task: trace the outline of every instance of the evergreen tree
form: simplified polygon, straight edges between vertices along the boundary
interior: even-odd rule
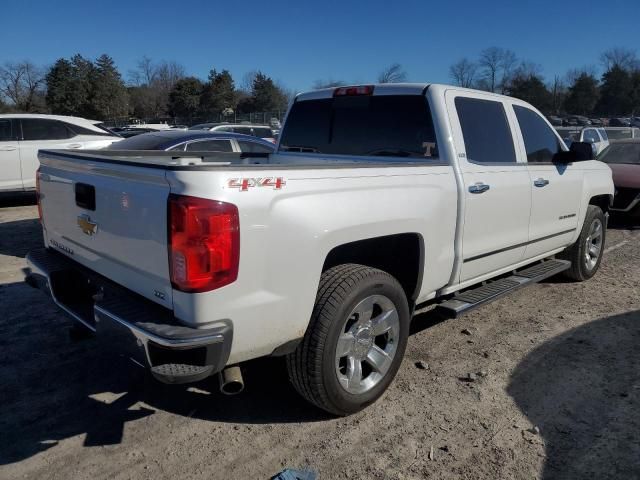
[[[229,71],[223,70],[219,73],[214,69],[209,72],[208,82],[204,86],[202,95],[200,99],[200,110],[203,115],[208,116],[220,113],[227,108],[236,109],[237,98],[233,79]]]
[[[531,104],[543,112],[548,112],[552,107],[553,100],[551,94],[540,77],[535,74],[531,73],[527,75],[519,75],[513,78],[510,85],[508,94],[525,101]]]
[[[632,97],[633,91],[633,85],[631,77],[628,71],[616,64],[609,70],[603,74],[600,92],[600,99],[596,108],[598,112],[607,115],[625,115],[631,112],[633,105],[633,101]]]
[[[118,117],[125,116],[128,112],[128,96],[126,88],[112,58],[104,54],[97,59],[93,70],[91,90],[91,101],[92,107],[98,119],[112,119]]]
[[[169,95],[169,111],[174,116],[183,117],[191,119],[196,115],[199,107],[200,99],[203,89],[203,83],[198,79],[194,77],[187,77],[177,81]]]
[[[597,80],[591,75],[583,72],[576,79],[573,85],[569,87],[569,92],[565,102],[565,108],[567,112],[584,115],[588,115],[592,113],[596,105],[598,99],[599,93]]]

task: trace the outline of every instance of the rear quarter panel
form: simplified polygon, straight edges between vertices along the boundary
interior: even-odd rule
[[[457,200],[455,180],[451,166],[390,166],[371,168],[333,168],[230,171],[173,171],[166,173],[172,193],[215,199],[236,204],[240,213],[240,265],[238,279],[232,284],[208,293],[189,294],[173,291],[175,315],[188,324],[203,325],[221,320],[231,320],[234,331],[233,347],[229,364],[268,354],[286,342],[303,336],[310,318],[325,258],[334,247],[357,240],[399,233],[419,233],[424,241],[424,269],[423,282],[418,299],[427,297],[448,282],[453,263]],[[254,187],[245,191],[229,187],[230,179],[259,177],[283,177],[285,183],[280,190],[270,187]]]

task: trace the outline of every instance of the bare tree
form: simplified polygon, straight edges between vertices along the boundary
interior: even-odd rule
[[[561,78],[555,74],[553,82],[549,85],[549,89],[552,95],[552,108],[554,113],[558,113],[563,103],[564,99],[566,95],[566,86]]]
[[[610,70],[614,67],[618,67],[628,71],[640,70],[640,61],[639,61],[635,50],[630,49],[623,47],[614,47],[602,53],[600,57],[601,63],[606,71]]]
[[[378,83],[399,83],[407,81],[407,75],[403,68],[401,64],[397,63],[393,63],[387,67],[379,74],[378,79]]]
[[[7,62],[0,69],[0,93],[10,100],[18,110],[29,112],[35,110],[37,101],[43,97],[44,74],[42,70],[28,61],[13,63]]]
[[[518,66],[514,69],[513,74],[514,77],[524,78],[535,77],[540,76],[542,72],[542,66],[530,61],[522,60]]]
[[[449,73],[450,77],[454,80],[456,84],[462,87],[469,88],[473,87],[478,65],[465,58],[450,66]]]
[[[152,60],[145,55],[137,62],[135,70],[129,71],[129,82],[134,85],[138,86],[145,85],[150,86],[155,81],[156,75],[156,67]]]
[[[242,79],[239,90],[249,95],[250,95],[253,89],[254,83],[256,78],[258,74],[258,70],[252,70],[246,73],[245,73]]]
[[[503,51],[500,66],[502,73],[500,83],[500,90],[503,95],[506,92],[508,88],[518,61],[516,54],[511,50],[507,49]]]
[[[500,70],[504,53],[503,49],[496,47],[491,47],[482,51],[478,61],[478,65],[481,70],[487,82],[488,90],[492,92],[495,92],[497,86],[499,70]]]

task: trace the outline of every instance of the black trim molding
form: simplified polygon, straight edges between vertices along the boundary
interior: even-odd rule
[[[493,251],[464,259],[462,263],[465,263],[480,259],[510,250],[518,248],[532,244],[538,242],[546,240],[553,238],[557,236],[564,235],[570,233],[575,232],[575,228],[549,235],[537,239],[503,248]]]

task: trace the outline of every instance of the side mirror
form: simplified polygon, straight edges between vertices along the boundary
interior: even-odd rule
[[[553,163],[569,163],[592,160],[596,158],[596,145],[586,142],[572,142],[569,151],[558,152],[553,158]]]

